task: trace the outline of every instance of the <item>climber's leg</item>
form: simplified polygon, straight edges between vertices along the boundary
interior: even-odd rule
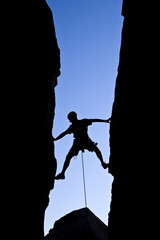
[[[102,166],[104,169],[108,168],[108,165],[110,164],[105,163],[103,160],[103,158],[101,152],[98,148],[99,147],[95,146],[94,151],[99,159],[102,165]]]
[[[68,153],[65,160],[61,173],[58,174],[58,175],[54,178],[58,180],[61,179],[65,179],[65,173],[67,169],[69,166],[71,160],[73,156],[77,156],[77,155],[79,151],[77,148],[75,148],[74,144]]]

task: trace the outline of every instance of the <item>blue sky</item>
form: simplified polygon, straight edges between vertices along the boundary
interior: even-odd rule
[[[58,79],[58,85],[55,90],[56,94],[56,105],[53,132],[53,136],[55,137],[68,128],[70,123],[67,118],[67,114],[73,110],[77,112],[79,119],[84,118],[99,118],[106,119],[110,117],[114,98],[114,91],[119,59],[119,55],[123,17],[121,16],[122,0],[46,0],[52,11],[55,25],[58,43],[61,53],[61,75]],[[55,221],[72,211],[84,207],[84,200],[82,174],[82,167],[81,156],[80,152],[76,159],[72,159],[69,167],[66,173],[66,179],[56,181],[54,190],[50,192],[50,201],[45,216],[45,235],[52,228]],[[95,154],[85,150],[84,158],[88,208],[101,219],[104,223],[108,224],[108,215],[110,207],[112,177],[108,172],[108,170],[104,170]],[[101,151],[105,161],[109,162],[109,124],[105,123],[94,123],[89,128],[89,135],[93,141],[98,142],[98,146]],[[68,135],[61,139],[55,142],[55,153],[58,165],[57,174],[61,171],[66,156],[73,142],[73,135]]]

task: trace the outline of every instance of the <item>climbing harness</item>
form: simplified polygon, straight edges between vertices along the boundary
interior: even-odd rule
[[[82,161],[82,168],[83,176],[83,180],[84,194],[85,206],[87,209],[87,199],[86,188],[85,179],[85,175],[84,162],[83,156],[84,150],[81,151]]]

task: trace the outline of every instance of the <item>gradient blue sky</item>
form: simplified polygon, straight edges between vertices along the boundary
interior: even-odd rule
[[[114,91],[119,59],[119,55],[123,17],[121,16],[122,0],[46,0],[52,11],[55,25],[58,43],[61,53],[61,75],[58,79],[58,85],[55,90],[56,94],[56,105],[53,132],[53,136],[55,137],[68,128],[70,123],[67,118],[67,114],[73,110],[77,112],[79,119],[84,118],[101,118],[106,119],[110,117],[114,98]],[[66,179],[62,180],[56,181],[54,190],[50,192],[50,201],[45,216],[45,235],[52,228],[55,221],[71,211],[85,207],[84,200],[82,174],[82,168],[81,155],[80,152],[76,159],[72,159],[71,163],[66,173]],[[84,157],[88,208],[101,219],[104,223],[108,224],[108,215],[110,207],[111,193],[111,186],[113,178],[108,172],[108,170],[104,170],[95,154],[87,151],[85,151]],[[98,146],[102,153],[105,161],[109,162],[109,124],[105,123],[94,123],[89,128],[89,135],[93,141],[98,142]],[[55,153],[58,164],[57,173],[61,171],[66,155],[72,144],[73,140],[72,135],[67,135],[62,139],[55,142]]]

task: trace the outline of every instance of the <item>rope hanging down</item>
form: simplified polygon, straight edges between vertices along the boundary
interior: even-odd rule
[[[81,151],[82,157],[82,165],[83,179],[84,192],[85,206],[87,209],[87,198],[86,189],[85,178],[85,174],[84,165],[83,152],[85,151]]]

